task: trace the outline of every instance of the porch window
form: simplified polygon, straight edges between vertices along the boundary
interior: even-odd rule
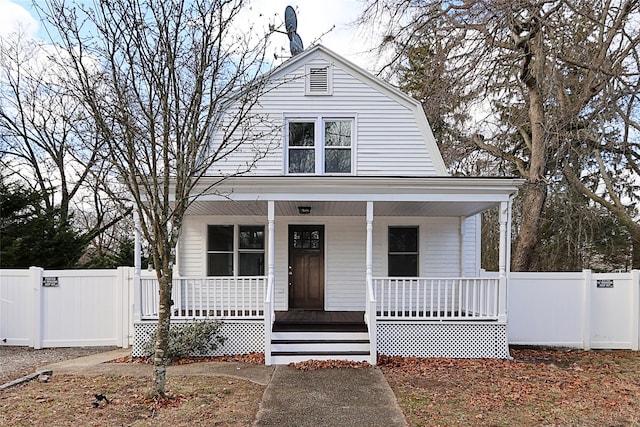
[[[287,121],[288,149],[287,172],[293,174],[352,174],[353,132],[353,118],[327,118],[320,116],[306,119],[291,119]]]
[[[418,240],[419,230],[417,226],[393,226],[388,228],[388,275],[391,277],[418,277]]]
[[[265,239],[264,226],[208,225],[207,265],[207,276],[234,276],[236,271],[238,276],[264,276],[265,247],[264,243]]]

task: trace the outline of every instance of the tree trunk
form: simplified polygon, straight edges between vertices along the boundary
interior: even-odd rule
[[[541,180],[534,182],[529,180],[525,184],[525,192],[522,209],[522,217],[518,236],[514,245],[514,252],[512,262],[512,271],[528,271],[531,267],[535,248],[538,242],[538,234],[541,214],[545,203],[547,192],[546,183]]]
[[[546,142],[544,125],[545,121],[543,102],[538,82],[533,73],[541,73],[540,64],[536,63],[532,70],[530,59],[535,56],[531,52],[527,51],[528,56],[523,67],[521,78],[528,90],[529,103],[528,112],[531,131],[529,170],[525,187],[525,192],[522,209],[522,217],[518,237],[515,243],[512,265],[512,271],[528,271],[532,265],[533,256],[538,240],[539,226],[547,194],[547,186],[545,181],[546,165]],[[535,44],[530,48],[534,49],[539,46]],[[543,57],[540,53],[537,57]]]
[[[640,270],[640,226],[634,230],[630,230],[631,238],[632,263],[632,269],[636,269]]]
[[[171,268],[158,268],[159,294],[159,309],[155,349],[153,361],[153,383],[151,392],[152,396],[165,396],[166,384],[166,370],[169,361],[167,359],[169,340],[169,332],[171,312],[172,274]]]

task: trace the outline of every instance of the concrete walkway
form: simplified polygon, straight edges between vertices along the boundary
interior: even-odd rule
[[[314,427],[327,426],[376,426],[385,427],[406,426],[403,416],[398,406],[394,395],[386,380],[378,368],[332,368],[309,371],[298,370],[288,366],[278,365],[265,392],[254,425],[259,427],[278,426]]]
[[[167,376],[225,376],[244,379],[267,386],[253,425],[257,427],[284,426],[308,427],[341,426],[393,427],[407,426],[392,391],[379,368],[330,368],[311,371],[302,371],[285,365],[263,366],[229,362],[204,362],[177,366],[168,366]],[[130,355],[130,349],[116,350],[43,366],[40,370],[51,370],[54,376],[58,374],[78,375],[107,374],[135,376],[151,376],[152,369],[151,365],[127,363],[104,363],[112,360]]]

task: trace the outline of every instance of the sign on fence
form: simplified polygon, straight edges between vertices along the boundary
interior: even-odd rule
[[[42,286],[45,287],[58,287],[59,285],[59,278],[57,277],[43,277],[42,280]]]
[[[613,288],[614,286],[614,280],[612,279],[598,279],[596,282],[597,288]]]

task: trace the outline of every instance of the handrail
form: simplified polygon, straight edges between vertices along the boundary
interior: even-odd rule
[[[374,366],[377,362],[377,328],[376,321],[377,317],[376,306],[376,298],[374,284],[373,280],[371,276],[367,276],[366,281],[366,297],[367,299],[365,307],[365,321],[368,327],[370,348],[370,358],[369,362]]]
[[[270,274],[267,279],[267,286],[264,301],[264,326],[265,348],[264,352],[266,365],[271,365],[271,333],[273,324],[275,320],[275,305],[273,300],[274,298],[274,277]]]

